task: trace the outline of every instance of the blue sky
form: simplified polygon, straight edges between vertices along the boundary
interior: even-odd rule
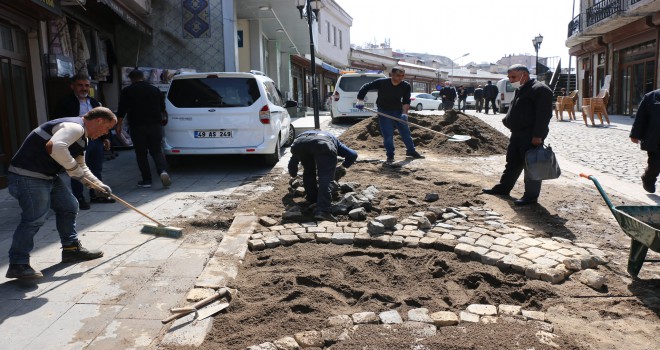
[[[561,56],[563,67],[567,67],[568,50],[565,46],[567,35],[567,27],[572,18],[573,0],[404,0],[335,0],[353,19],[351,30],[351,43],[359,45],[368,42],[383,42],[386,37],[390,39],[391,47],[396,50],[443,55],[453,59],[469,53],[466,57],[456,60],[457,64],[465,65],[470,62],[495,62],[504,55],[513,54],[536,54],[531,40],[540,33],[544,37],[539,53],[540,57]],[[579,1],[575,1],[575,16],[579,10]]]

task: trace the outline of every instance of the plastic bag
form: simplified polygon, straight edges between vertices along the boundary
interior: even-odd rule
[[[541,145],[539,146],[528,150],[525,155],[525,180],[545,180],[556,179],[562,174],[555,155],[550,146]]]

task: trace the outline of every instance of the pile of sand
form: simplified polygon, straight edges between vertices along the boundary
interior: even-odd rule
[[[452,110],[442,115],[422,115],[414,113],[409,114],[409,122],[449,135],[468,135],[473,138],[465,142],[452,142],[446,137],[411,125],[412,136],[416,146],[421,149],[427,149],[439,154],[454,155],[460,156],[465,155],[473,155],[482,156],[506,153],[508,138],[498,131],[479,119],[457,111]],[[383,148],[381,134],[376,116],[364,120],[354,125],[341,135],[340,140],[350,147],[359,151],[360,149],[377,150]],[[397,130],[394,137],[396,148],[401,152],[405,149]]]

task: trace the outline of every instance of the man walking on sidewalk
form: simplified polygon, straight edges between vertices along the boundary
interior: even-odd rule
[[[475,109],[477,113],[481,113],[483,107],[484,101],[484,92],[481,84],[475,89],[474,93],[475,103]]]
[[[484,87],[485,109],[485,114],[488,114],[489,108],[489,102],[492,107],[493,111],[493,114],[497,114],[497,110],[495,102],[496,98],[499,93],[499,88],[498,90],[497,86],[493,85],[491,81],[487,81],[487,85]]]
[[[410,84],[403,80],[406,72],[403,68],[397,66],[392,68],[390,78],[381,78],[365,84],[359,90],[355,107],[361,110],[364,108],[364,99],[368,91],[374,90],[378,90],[378,97],[376,103],[380,112],[402,120],[405,122],[409,119],[407,114],[410,106],[411,88]],[[395,147],[393,138],[394,134],[394,128],[396,127],[406,147],[406,156],[414,158],[425,158],[416,151],[409,127],[406,123],[399,122],[385,117],[379,116],[378,120],[386,152],[386,163],[390,163],[394,162]]]
[[[644,173],[641,177],[643,188],[650,193],[655,193],[656,189],[656,182],[657,178],[660,173],[660,107],[660,89],[649,92],[645,95],[639,105],[633,125],[629,136],[632,142],[640,144],[642,150],[647,151],[648,157],[647,166]]]
[[[9,254],[9,267],[6,278],[30,279],[43,277],[42,273],[33,269],[30,265],[30,253],[34,246],[34,236],[45,222],[49,209],[54,209],[57,229],[62,246],[62,262],[72,262],[95,259],[103,256],[102,251],[85,249],[80,242],[75,228],[78,209],[78,202],[58,173],[65,169],[69,176],[84,183],[93,182],[97,188],[103,189],[103,195],[110,195],[111,189],[92,174],[85,164],[84,153],[88,138],[95,139],[105,134],[115,126],[117,119],[110,109],[98,107],[93,109],[82,117],[61,118],[44,123],[29,134],[10,162],[8,177],[8,189],[10,194],[17,199],[21,208],[21,220],[14,233]]]
[[[163,95],[158,88],[144,81],[144,73],[137,69],[128,73],[132,84],[123,89],[120,96],[117,117],[119,118],[116,130],[117,135],[121,135],[123,118],[127,116],[136,157],[142,180],[137,183],[139,187],[148,188],[152,186],[152,178],[147,154],[149,153],[153,159],[162,183],[164,187],[168,187],[172,184],[167,170],[168,166],[162,148],[162,115],[166,113]]]

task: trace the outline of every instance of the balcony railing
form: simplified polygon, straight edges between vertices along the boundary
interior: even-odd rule
[[[614,15],[622,12],[622,0],[604,0],[587,9],[585,13],[586,17],[586,25],[587,27],[597,23]]]
[[[581,32],[582,31],[581,24],[581,14],[578,14],[568,25],[568,37],[570,37]]]
[[[643,0],[630,0],[630,4],[633,5]]]

